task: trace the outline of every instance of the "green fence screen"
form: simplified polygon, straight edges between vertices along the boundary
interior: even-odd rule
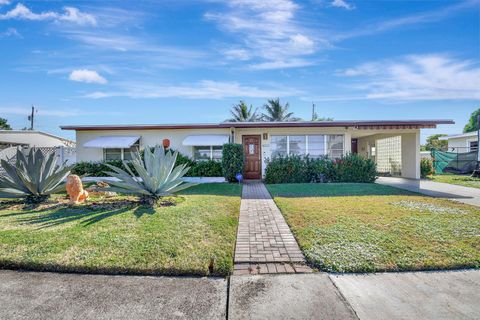
[[[463,174],[470,173],[474,171],[476,166],[477,151],[473,151],[465,153],[446,152],[433,149],[431,152],[431,155],[433,159],[433,163],[436,174],[449,173],[454,173]]]

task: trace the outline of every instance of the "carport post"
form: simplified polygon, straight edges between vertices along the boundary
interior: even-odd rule
[[[414,132],[401,134],[401,151],[402,169],[401,176],[405,178],[416,179],[420,179],[420,131],[419,129]]]

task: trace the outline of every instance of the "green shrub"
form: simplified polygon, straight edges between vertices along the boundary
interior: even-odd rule
[[[122,160],[109,160],[111,161],[99,162],[77,162],[72,170],[72,174],[75,174],[80,176],[101,177],[106,177],[106,172],[111,170],[104,164],[107,164],[124,169],[125,169]],[[135,172],[136,172],[132,165],[129,167]]]
[[[193,163],[195,164],[189,168],[191,169],[187,172],[186,176],[193,177],[221,177],[223,176],[222,171],[222,166],[221,162],[210,160],[206,161],[198,161]]]
[[[230,182],[236,182],[236,174],[243,173],[244,165],[244,156],[243,145],[241,144],[228,143],[223,145],[222,158],[222,164],[223,174],[226,180]]]
[[[280,157],[275,157],[271,160],[267,160],[267,163],[265,171],[265,182],[270,184],[277,183],[295,183],[308,182],[309,179],[308,174],[309,170],[308,169],[307,163],[304,158],[296,155]]]
[[[334,160],[333,165],[333,172],[332,181],[337,182],[347,182],[370,183],[375,182],[377,174],[376,171],[376,165],[374,161],[366,158],[357,154],[349,154],[341,158]]]
[[[280,157],[276,157],[271,160],[268,160],[265,172],[265,183],[297,183],[320,182],[327,182],[332,179],[333,169],[333,164],[331,160],[325,157],[313,158],[295,155]]]
[[[305,158],[307,165],[307,174],[309,182],[329,182],[333,180],[334,172],[334,166],[332,160],[325,156],[326,157],[315,158],[311,158],[307,157]]]
[[[429,175],[433,174],[434,171],[433,164],[432,160],[428,158],[422,158],[420,162],[421,177],[424,178],[425,178]]]
[[[275,183],[298,183],[321,182],[374,182],[376,178],[376,167],[373,161],[355,154],[350,154],[341,158],[333,161],[327,157],[313,158],[295,155],[283,157],[276,157],[271,160],[268,160],[265,172],[265,182],[270,184]]]

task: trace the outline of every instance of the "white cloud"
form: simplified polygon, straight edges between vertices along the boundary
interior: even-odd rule
[[[6,31],[2,32],[0,32],[0,38],[7,37],[12,37],[23,38],[21,34],[14,28],[8,28]]]
[[[387,61],[368,63],[346,70],[340,74],[351,77],[360,77],[362,84],[353,86],[353,88],[364,92],[364,99],[414,100],[480,100],[480,64],[467,60],[457,60],[445,55],[437,54],[430,55],[413,55],[401,58],[397,61]]]
[[[107,80],[96,72],[96,71],[92,70],[82,69],[77,69],[79,70],[74,70],[70,73],[69,78],[70,80],[75,81],[89,83],[96,83],[103,84],[107,83]]]
[[[332,6],[342,8],[348,10],[352,10],[356,7],[354,5],[350,4],[343,0],[333,0],[331,3]]]
[[[228,60],[241,60],[245,61],[250,59],[251,57],[247,50],[243,49],[227,49],[222,52]]]
[[[473,8],[478,9],[479,0],[472,0],[470,1],[464,1],[438,9],[414,14],[381,21],[376,23],[359,26],[348,32],[333,32],[330,37],[331,41],[339,41],[356,37],[372,35],[403,27],[416,25],[436,22],[446,18],[462,10]]]
[[[301,57],[305,57],[314,53],[317,47],[317,43],[312,35],[312,31],[305,28],[294,18],[300,7],[294,2],[290,0],[267,0],[263,1],[247,0],[232,0],[227,2],[228,8],[225,12],[206,13],[205,18],[218,24],[220,29],[233,35],[235,44],[235,53],[248,52],[248,60],[258,59],[254,64],[270,64],[273,70],[275,65],[279,68],[296,67],[300,65],[294,62]],[[231,51],[225,50],[223,52],[228,59],[232,59]]]
[[[60,15],[58,16],[58,20],[63,21],[65,21],[75,23],[81,25],[90,25],[95,26],[97,23],[96,19],[93,15],[86,13],[81,12],[79,9],[72,7],[64,7],[65,13],[66,14]]]
[[[49,11],[38,13],[33,12],[23,4],[19,3],[18,2],[17,6],[4,14],[0,14],[0,20],[16,19],[23,20],[44,21],[42,20],[60,21],[64,21],[74,23],[80,25],[96,25],[97,22],[94,16],[90,14],[82,12],[76,8],[72,7],[64,7],[64,13],[60,13]]]
[[[6,5],[10,4],[10,0],[0,0],[0,6],[5,5]]]
[[[264,98],[288,96],[295,95],[300,91],[284,88],[260,88],[256,86],[244,86],[237,82],[225,82],[208,80],[204,80],[196,83],[181,85],[159,85],[147,83],[126,83],[120,84],[120,90],[108,92],[106,91],[99,91],[88,94],[83,97],[96,99],[112,97],[146,98],[146,99],[165,98],[206,99],[219,99],[235,97],[248,98]]]
[[[314,61],[302,59],[291,59],[287,61],[277,60],[279,61],[271,61],[254,64],[249,65],[248,68],[254,70],[264,70],[281,69],[299,67],[303,67],[311,65],[315,63]]]

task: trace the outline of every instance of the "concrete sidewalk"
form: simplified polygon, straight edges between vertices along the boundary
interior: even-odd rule
[[[212,278],[177,277],[111,276],[8,271],[0,271],[0,319],[82,319],[275,319],[470,319],[480,319],[480,270],[461,271],[388,273],[374,274],[347,274],[343,275],[322,273],[231,276],[230,285],[226,279]]]
[[[425,180],[416,180],[392,177],[379,177],[376,181],[376,183],[390,186],[435,197],[449,199],[476,206],[480,206],[480,189],[472,188],[461,186]]]
[[[226,319],[227,283],[226,279],[214,278],[165,277],[85,275],[32,272],[0,271],[0,319],[14,320],[19,319],[133,319]]]

